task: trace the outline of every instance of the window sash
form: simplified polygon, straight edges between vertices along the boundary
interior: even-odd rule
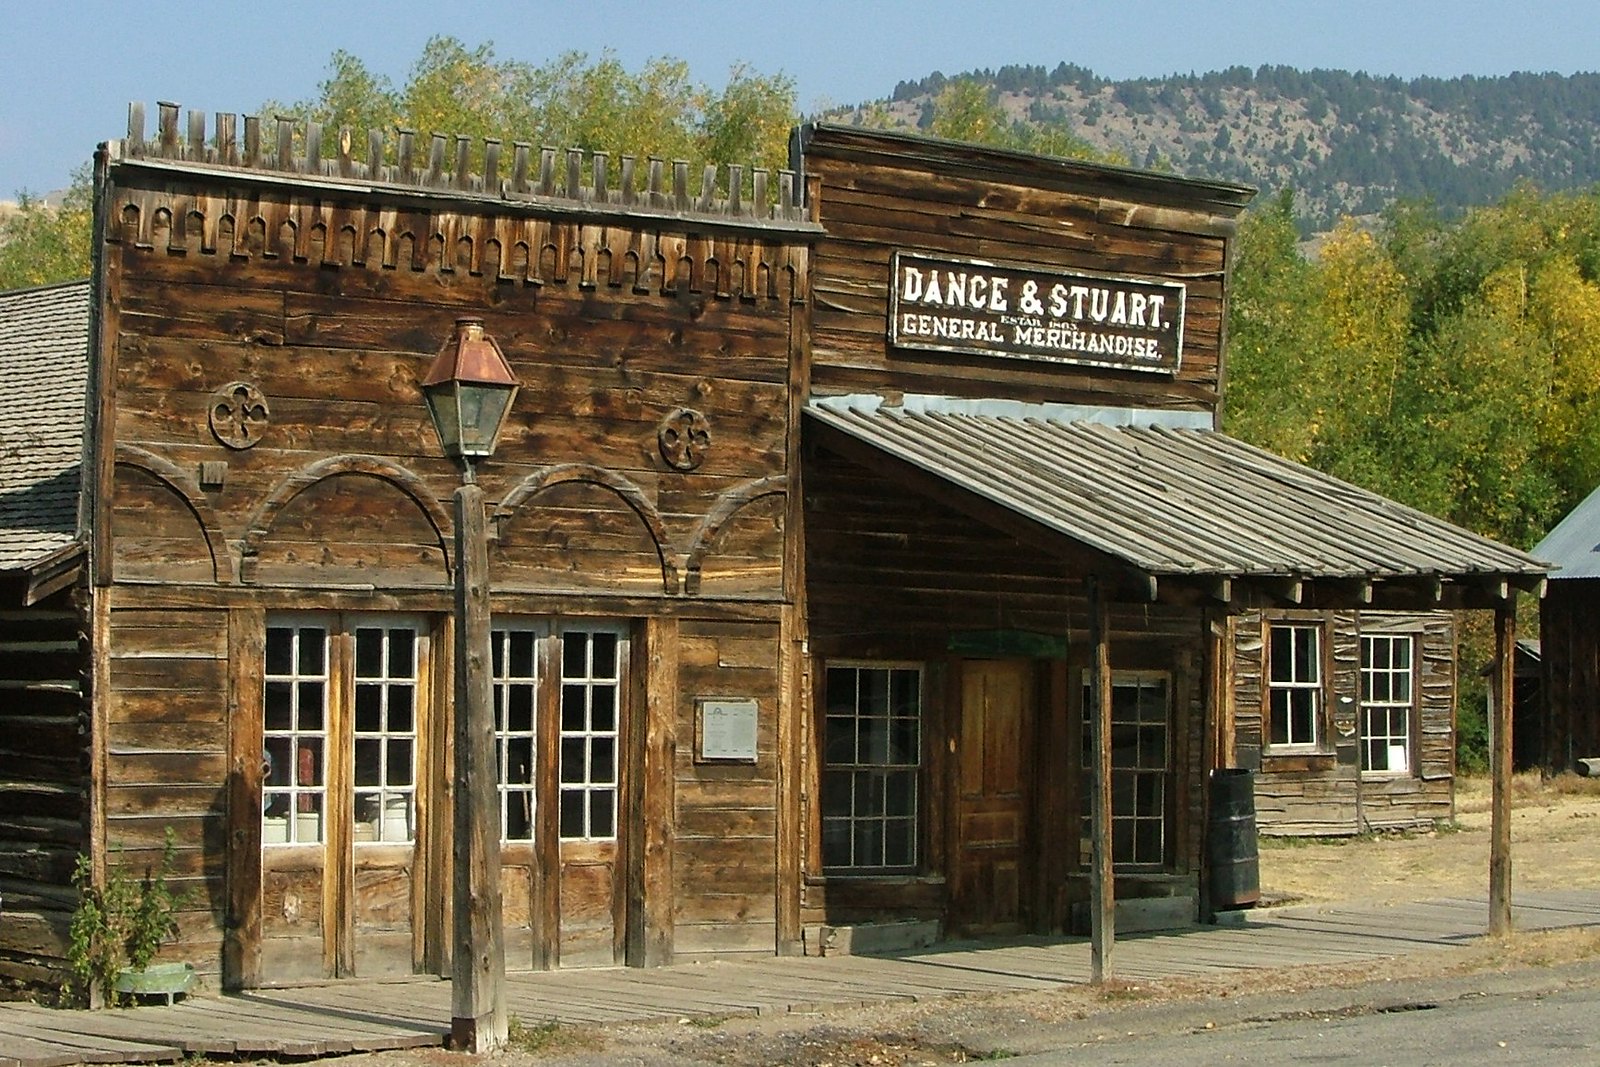
[[[325,839],[330,665],[331,644],[329,627],[322,623],[268,625],[265,637],[265,669],[263,675],[263,735],[262,841],[265,846],[321,843]]]
[[[561,663],[558,823],[561,841],[611,841],[617,838],[617,802],[620,760],[620,724],[625,693],[623,683],[627,643],[622,633],[614,628],[562,628],[561,632]]]
[[[823,727],[822,834],[823,868],[830,871],[913,870],[919,861],[922,675],[921,665],[890,663],[830,663],[826,669],[826,702]]]
[[[541,627],[495,627],[492,632],[491,672],[495,723],[495,744],[501,816],[501,838],[503,842],[532,842],[535,838],[537,802],[539,672],[538,667],[538,643],[546,634]]]
[[[1322,735],[1322,711],[1323,707],[1321,626],[1314,625],[1272,624],[1269,628],[1268,659],[1267,746],[1277,748],[1311,749],[1318,745]]]
[[[1411,772],[1412,719],[1415,697],[1415,675],[1414,638],[1410,635],[1372,634],[1361,637],[1361,678],[1360,737],[1361,771],[1375,774],[1405,774]]]
[[[354,663],[353,680],[355,692],[352,738],[355,844],[411,842],[415,840],[417,723],[419,688],[419,634],[411,625],[389,625],[362,621],[353,628]]]
[[[1167,854],[1167,790],[1171,765],[1170,676],[1163,672],[1112,672],[1111,742],[1112,802],[1112,865],[1122,869],[1156,869],[1165,865]],[[1093,837],[1092,806],[1089,799],[1093,785],[1093,674],[1084,672],[1080,759],[1083,805],[1079,833],[1084,841]]]

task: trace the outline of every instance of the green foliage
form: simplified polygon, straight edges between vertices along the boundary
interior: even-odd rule
[[[0,290],[37,286],[88,277],[91,270],[92,188],[87,167],[77,172],[61,206],[52,207],[26,194],[20,194],[17,212],[0,221]]]
[[[721,90],[695,82],[685,62],[667,57],[653,59],[631,72],[609,51],[596,58],[571,50],[540,66],[497,56],[490,42],[470,48],[454,36],[431,37],[400,88],[370,71],[360,59],[346,52],[334,52],[317,97],[287,105],[269,101],[261,113],[310,117],[332,127],[349,125],[360,143],[372,129],[383,131],[392,151],[394,129],[468,136],[477,154],[485,137],[565,148],[713,163],[743,163],[775,170],[787,165],[788,131],[798,118],[793,80],[783,74],[763,75],[743,65],[734,68]],[[470,165],[482,165],[475,154]]]
[[[932,102],[931,117],[923,127],[932,135],[941,138],[1056,157],[1124,164],[1126,159],[1116,154],[1099,151],[1086,141],[1072,133],[1063,120],[1057,119],[1035,122],[1013,119],[998,100],[998,94],[985,83],[969,78],[947,81]]]
[[[109,1003],[117,1003],[116,980],[123,968],[142,969],[149,965],[162,944],[177,931],[176,914],[186,906],[193,894],[189,891],[174,893],[169,883],[174,873],[175,837],[172,827],[167,828],[160,865],[153,871],[147,868],[142,879],[132,878],[121,864],[108,864],[104,886],[94,884],[92,860],[86,855],[79,855],[72,878],[80,898],[69,925],[68,957],[73,972],[86,996],[97,987]]]

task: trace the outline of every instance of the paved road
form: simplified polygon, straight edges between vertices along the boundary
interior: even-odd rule
[[[1256,997],[1217,1023],[1214,1004],[1169,1011],[1120,1013],[1112,1033],[1043,1028],[1011,1035],[996,1047],[1049,1048],[1006,1060],[1015,1065],[1186,1065],[1384,1065],[1388,1067],[1585,1065],[1600,1062],[1600,962],[1539,971],[1405,984],[1379,983],[1309,998],[1308,1004],[1281,997],[1270,1003]]]

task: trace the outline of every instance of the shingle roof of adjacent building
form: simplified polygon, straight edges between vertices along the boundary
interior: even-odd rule
[[[894,407],[869,397],[812,399],[808,416],[1099,552],[1158,576],[1289,576],[1380,579],[1413,577],[1538,576],[1548,569],[1538,559],[1312,469],[1300,466],[1213,430],[1150,412],[1142,424],[1120,425],[1045,405],[907,397]]]
[[[78,541],[78,505],[84,426],[91,288],[86,280],[50,286],[0,293],[0,571],[25,569]]]
[[[1551,579],[1600,578],[1600,488],[1598,488],[1557,524],[1532,551],[1536,556],[1549,561],[1557,568],[1550,573]]]

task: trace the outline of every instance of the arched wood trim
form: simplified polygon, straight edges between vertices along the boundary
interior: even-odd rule
[[[199,526],[212,562],[214,580],[219,584],[235,584],[238,579],[238,561],[227,552],[227,544],[216,513],[195,478],[173,462],[146,450],[130,444],[117,444],[115,454],[115,464],[140,470],[161,482],[176,494],[190,510]]]
[[[553,465],[534,471],[505,496],[492,515],[493,538],[497,539],[504,524],[525,507],[538,493],[558,485],[577,482],[597,485],[616,493],[639,517],[654,542],[663,572],[663,586],[668,596],[679,593],[681,562],[671,551],[668,535],[659,513],[639,486],[623,475],[594,465],[573,463]]]
[[[388,459],[372,455],[346,454],[317,461],[289,475],[278,484],[252,515],[238,543],[241,563],[241,580],[249,582],[253,563],[279,515],[302,492],[321,481],[342,475],[361,474],[387,481],[413,500],[430,523],[444,558],[447,577],[453,574],[454,563],[451,551],[451,521],[445,509],[433,495],[427,484],[416,474]]]
[[[724,492],[696,529],[685,558],[685,591],[691,595],[698,591],[701,565],[710,547],[730,519],[742,509],[767,496],[784,495],[787,491],[787,476],[777,475],[742,483]]]

